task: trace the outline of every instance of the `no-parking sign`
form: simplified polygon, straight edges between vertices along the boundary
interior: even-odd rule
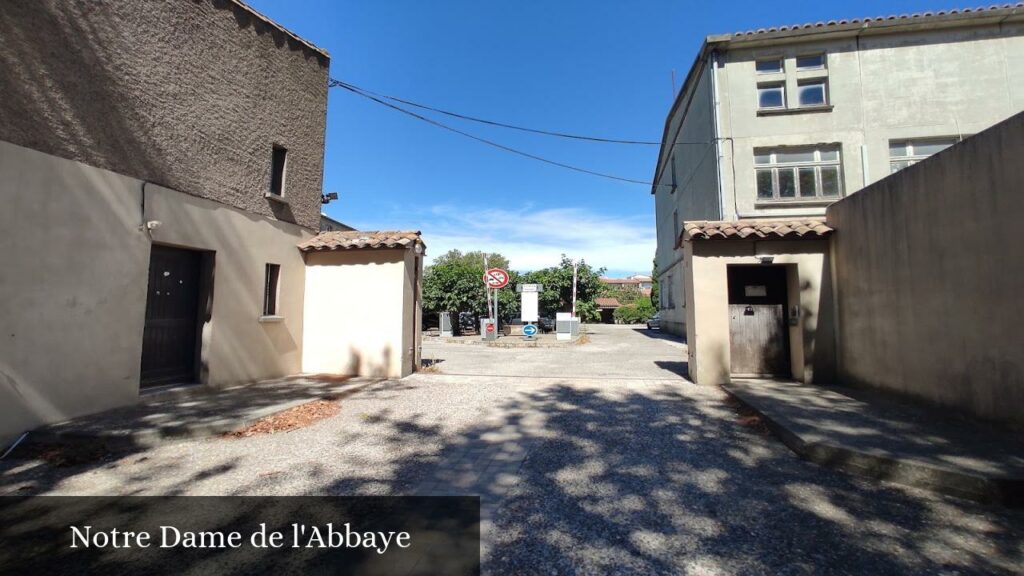
[[[484,281],[489,288],[498,289],[505,287],[509,281],[509,275],[505,270],[498,268],[491,268],[486,271],[484,275]]]

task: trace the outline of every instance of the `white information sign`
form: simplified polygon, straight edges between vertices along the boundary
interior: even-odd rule
[[[538,296],[540,295],[535,291],[528,291],[524,290],[521,294],[521,317],[524,322],[537,322],[539,318]]]

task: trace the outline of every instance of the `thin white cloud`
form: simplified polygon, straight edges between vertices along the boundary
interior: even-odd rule
[[[416,228],[422,231],[430,260],[454,248],[464,252],[476,250],[499,253],[508,258],[513,269],[524,271],[556,265],[563,253],[573,258],[584,258],[591,266],[608,268],[609,272],[622,274],[649,271],[656,244],[654,226],[650,218],[612,216],[581,208],[560,208],[536,210],[529,206],[516,210],[481,208],[453,205],[436,205],[422,211],[404,211],[371,223],[363,228]]]

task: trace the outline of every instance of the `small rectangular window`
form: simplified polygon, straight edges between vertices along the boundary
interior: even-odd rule
[[[801,197],[815,197],[817,194],[816,171],[816,167],[803,167],[799,169],[799,189]]]
[[[823,69],[825,66],[825,58],[824,54],[818,54],[816,55],[799,56],[796,60],[796,67],[798,71]]]
[[[270,193],[279,196],[283,195],[285,187],[287,153],[287,149],[279,146],[274,146],[272,153],[272,170],[270,188]]]
[[[756,61],[755,65],[757,73],[779,73],[783,71],[783,61],[779,58],[774,59]]]
[[[794,176],[794,170],[790,168],[778,170],[779,196],[781,198],[792,198],[796,196],[796,180]]]
[[[758,109],[764,109],[785,108],[785,102],[784,87],[779,84],[772,84],[770,85],[762,85],[758,87]]]
[[[798,87],[798,98],[799,106],[822,106],[827,103],[826,88],[826,81],[822,80],[816,80],[802,83]]]
[[[773,170],[757,170],[757,195],[759,199],[771,199],[773,196],[774,185],[773,180]]]
[[[834,197],[839,195],[840,184],[839,179],[839,169],[837,165],[832,167],[821,167],[821,195],[824,197]]]
[[[276,264],[267,263],[265,270],[265,288],[263,310],[263,316],[276,316],[278,311],[279,282],[280,270],[280,265]]]

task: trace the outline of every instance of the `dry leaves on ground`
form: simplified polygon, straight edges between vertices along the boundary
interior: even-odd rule
[[[332,417],[340,411],[340,402],[333,398],[325,398],[303,404],[263,418],[245,427],[224,434],[225,437],[236,438],[241,438],[289,431],[309,426],[317,422]]]
[[[726,403],[733,411],[737,413],[737,421],[740,425],[751,429],[759,434],[766,435],[770,432],[762,417],[756,412],[752,410],[731,396],[726,399]]]

